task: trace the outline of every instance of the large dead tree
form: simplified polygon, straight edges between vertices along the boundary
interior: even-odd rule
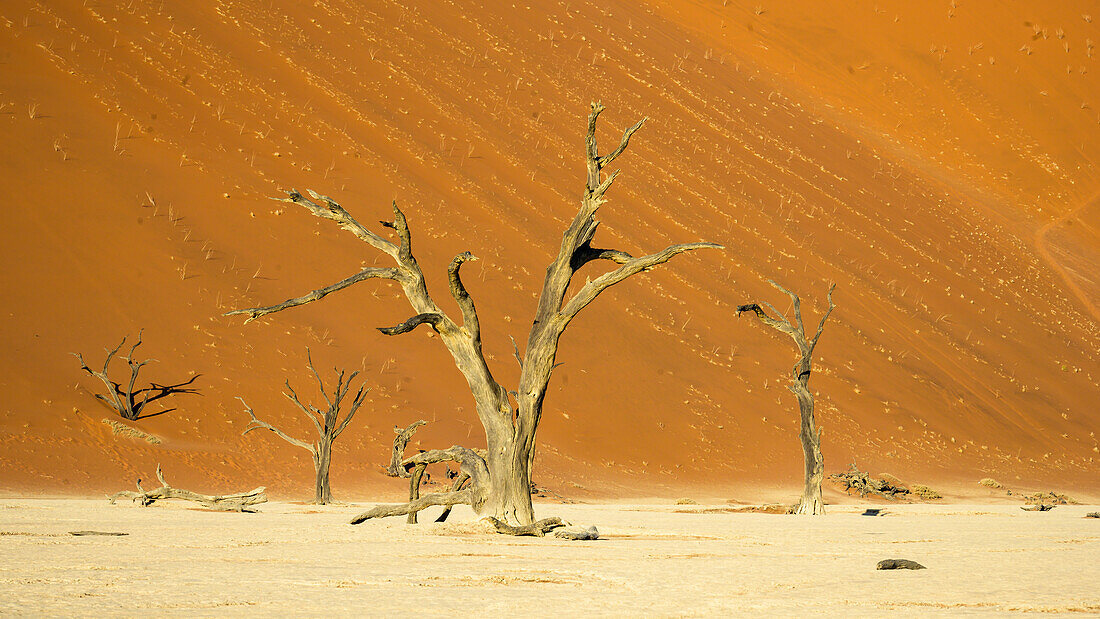
[[[101,371],[92,370],[85,362],[81,353],[72,353],[80,361],[81,369],[102,381],[107,390],[107,395],[96,393],[92,395],[114,410],[125,419],[134,421],[167,413],[176,409],[166,409],[150,414],[142,414],[148,404],[174,394],[197,394],[198,390],[188,386],[202,375],[197,374],[187,381],[170,385],[163,385],[153,382],[147,387],[135,389],[140,369],[154,359],[148,359],[138,362],[134,357],[135,350],[142,344],[142,329],[128,355],[124,358],[130,370],[130,377],[127,387],[108,378],[108,372],[111,361],[126,342],[127,336],[113,350],[109,350]]]
[[[288,382],[284,383],[288,391],[283,395],[298,407],[312,422],[318,434],[317,441],[309,443],[290,436],[274,426],[257,418],[252,408],[238,396],[251,418],[242,435],[258,429],[270,430],[278,436],[291,444],[305,449],[311,453],[316,473],[315,496],[314,503],[324,505],[332,502],[329,475],[333,442],[345,429],[361,405],[366,394],[370,391],[362,384],[353,399],[345,417],[340,421],[340,408],[346,396],[350,393],[351,383],[359,373],[354,371],[345,379],[345,370],[337,370],[338,381],[331,396],[325,391],[324,383],[313,365],[307,348],[307,365],[317,381],[320,391],[326,402],[328,408],[323,411],[310,404],[303,403]]]
[[[576,315],[608,288],[663,263],[684,251],[721,246],[703,242],[673,245],[657,253],[635,257],[624,251],[592,247],[592,241],[598,226],[596,214],[619,171],[604,176],[603,170],[624,152],[632,135],[641,127],[645,119],[625,130],[617,147],[606,155],[597,154],[596,120],[605,107],[593,102],[588,119],[585,149],[587,176],[580,208],[563,235],[557,255],[548,267],[522,361],[514,405],[509,391],[494,378],[482,350],[482,332],[475,303],[459,275],[464,263],[477,259],[469,251],[458,254],[448,266],[449,290],[462,315],[457,321],[439,307],[428,291],[421,268],[413,254],[410,230],[404,213],[393,203],[394,221],[381,223],[395,232],[396,241],[387,240],[364,227],[333,199],[308,190],[309,198],[292,189],[284,200],[307,208],[313,215],[330,220],[393,260],[393,267],[369,267],[337,283],[272,306],[249,308],[228,313],[247,315],[249,320],[308,303],[368,279],[388,279],[398,283],[416,315],[401,324],[379,330],[387,336],[407,333],[424,324],[435,330],[469,385],[476,404],[476,411],[486,433],[487,458],[459,447],[428,452],[419,456],[439,462],[456,461],[471,479],[469,487],[446,493],[429,495],[377,515],[397,515],[418,511],[429,505],[469,503],[478,514],[496,517],[506,524],[528,525],[534,522],[530,488],[530,470],[536,434],[561,335]],[[575,294],[566,298],[574,274],[590,262],[603,260],[620,265],[574,288]]]
[[[805,482],[802,496],[795,513],[817,515],[825,513],[821,487],[824,474],[823,458],[820,449],[820,433],[816,428],[814,416],[814,397],[808,386],[811,370],[812,353],[823,331],[825,323],[835,306],[832,300],[835,283],[831,284],[828,293],[828,308],[821,319],[815,335],[807,340],[803,321],[799,296],[769,279],[769,284],[790,296],[795,320],[794,325],[770,303],[764,302],[776,317],[769,317],[757,303],[742,305],[737,308],[738,316],[747,311],[754,312],[764,324],[790,336],[799,348],[800,357],[792,369],[792,380],[788,388],[797,396],[800,412],[800,436],[805,458]]]

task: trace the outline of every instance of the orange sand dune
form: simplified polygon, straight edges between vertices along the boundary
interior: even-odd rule
[[[394,425],[427,419],[413,446],[477,445],[484,440],[464,381],[440,344],[422,331],[391,339],[373,329],[406,320],[410,310],[392,284],[370,282],[246,326],[226,310],[279,301],[337,281],[381,257],[343,231],[271,198],[292,187],[333,195],[365,224],[388,218],[388,203],[398,199],[410,219],[417,253],[437,294],[443,294],[445,265],[460,250],[483,259],[468,269],[494,371],[507,385],[518,376],[508,335],[523,341],[544,270],[583,190],[582,140],[588,101],[603,100],[603,143],[644,115],[651,120],[634,138],[604,212],[599,244],[636,252],[699,239],[720,242],[728,249],[685,256],[610,291],[582,315],[564,336],[541,430],[535,481],[567,496],[628,496],[798,487],[802,467],[794,400],[783,385],[795,352],[789,342],[732,311],[751,299],[787,305],[765,282],[770,277],[803,294],[807,321],[816,322],[829,281],[837,282],[837,309],[820,343],[815,377],[827,470],[858,466],[946,487],[969,487],[980,478],[1087,495],[1099,493],[1100,243],[1100,101],[1094,45],[1100,37],[1088,3],[848,3],[827,10],[812,2],[527,2],[487,9],[455,2],[296,2],[134,3],[7,1],[0,8],[0,177],[10,197],[0,226],[4,298],[0,492],[113,492],[162,464],[174,484],[205,492],[267,485],[276,496],[310,497],[312,472],[308,455],[268,434],[244,436],[243,397],[261,416],[304,438],[311,427],[281,394],[283,380],[315,398],[304,356],[308,346],[319,368],[356,368],[373,391],[335,450],[332,484],[337,497],[403,489],[381,475]],[[71,351],[101,364],[103,349],[144,328],[145,379],[168,383],[198,375],[199,394],[165,400],[177,410],[135,424],[164,441],[156,445],[114,435]]]

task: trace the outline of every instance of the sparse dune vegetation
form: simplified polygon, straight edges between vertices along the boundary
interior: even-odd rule
[[[0,4],[0,175],[10,196],[0,226],[4,297],[0,368],[0,615],[312,613],[689,615],[1100,612],[1093,573],[1100,480],[1100,90],[1093,3],[881,2],[829,6],[804,0],[535,1],[495,6],[428,0],[195,3],[7,0]]]

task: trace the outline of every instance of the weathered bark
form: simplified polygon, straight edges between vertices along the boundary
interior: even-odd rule
[[[332,502],[332,496],[329,479],[329,474],[331,462],[331,440],[319,440],[316,444],[317,450],[313,455],[313,459],[315,467],[315,494],[314,503],[320,505],[325,505]]]
[[[108,377],[108,368],[115,355],[126,342],[127,336],[113,350],[109,350],[101,371],[95,371],[88,367],[80,353],[72,353],[80,361],[81,369],[102,381],[107,390],[107,395],[93,394],[96,398],[114,410],[125,419],[134,421],[171,412],[176,409],[166,409],[151,414],[141,415],[146,405],[176,393],[197,394],[198,389],[186,387],[202,375],[197,374],[187,381],[170,385],[162,385],[152,382],[147,388],[135,389],[140,369],[152,360],[136,361],[133,356],[137,348],[142,342],[142,329],[125,359],[131,374],[126,388]]]
[[[410,487],[409,502],[411,503],[420,498],[419,489],[426,466],[425,464],[417,464],[410,476]],[[409,512],[407,519],[408,524],[417,524],[417,512]]]
[[[393,430],[396,435],[394,439],[390,465],[385,469],[387,475],[394,477],[409,477],[409,472],[400,464],[404,457],[404,452],[410,439],[419,427],[428,424],[423,420],[419,420],[402,429],[398,426],[394,426]]]
[[[811,370],[812,353],[823,331],[825,323],[835,306],[832,300],[835,283],[830,286],[827,296],[829,307],[822,317],[815,335],[807,340],[803,323],[799,296],[770,280],[772,286],[785,293],[791,298],[795,320],[794,325],[771,304],[765,303],[776,314],[775,318],[769,317],[757,303],[742,305],[737,308],[738,316],[747,311],[754,312],[761,322],[792,337],[799,349],[800,357],[792,369],[792,381],[788,387],[795,395],[799,403],[800,417],[800,438],[804,454],[804,488],[800,502],[795,513],[817,515],[825,513],[821,490],[821,486],[824,475],[824,465],[820,447],[820,433],[815,426],[813,393],[807,388]]]
[[[310,199],[293,189],[284,200],[304,207],[316,216],[329,219],[394,260],[394,268],[368,268],[336,284],[272,306],[248,308],[227,313],[249,316],[246,322],[275,312],[308,303],[359,281],[375,278],[391,279],[400,285],[415,315],[397,326],[379,329],[387,335],[400,335],[425,324],[437,332],[472,391],[477,414],[486,433],[485,475],[472,478],[470,488],[434,497],[435,501],[451,500],[455,494],[472,501],[476,513],[495,517],[507,524],[527,525],[534,522],[530,488],[530,471],[536,434],[561,335],[574,317],[608,288],[663,263],[682,252],[721,246],[711,243],[676,244],[657,253],[636,258],[621,250],[592,248],[591,243],[599,223],[595,217],[619,171],[604,176],[602,170],[625,151],[632,135],[643,125],[645,118],[624,132],[617,147],[607,155],[599,155],[596,142],[596,120],[605,107],[598,103],[591,103],[585,146],[587,177],[580,208],[564,234],[557,255],[548,267],[521,365],[521,372],[514,407],[507,391],[492,375],[482,351],[481,327],[476,307],[459,274],[463,264],[477,259],[467,251],[455,256],[448,268],[449,290],[461,313],[461,324],[443,311],[429,295],[421,269],[411,250],[411,236],[404,213],[393,203],[394,220],[382,224],[396,232],[396,242],[382,238],[358,223],[345,209],[329,197],[307,190]],[[620,266],[582,284],[570,298],[565,297],[575,273],[587,263],[604,259]],[[378,511],[391,515],[405,515],[418,506],[440,503],[422,496],[405,506]]]
[[[340,420],[340,407],[351,389],[351,384],[359,372],[353,372],[345,379],[345,371],[338,370],[338,381],[331,398],[326,391],[322,380],[312,363],[310,354],[307,348],[307,365],[314,376],[328,407],[324,412],[313,406],[302,403],[288,381],[285,384],[289,393],[283,394],[308,417],[316,429],[318,437],[314,443],[308,443],[290,436],[274,426],[257,418],[253,410],[239,397],[250,417],[249,423],[242,435],[257,429],[265,429],[271,431],[284,440],[310,452],[315,468],[315,493],[314,504],[325,505],[332,502],[332,496],[329,480],[329,473],[331,461],[332,443],[345,429],[361,405],[369,390],[362,384],[353,399],[350,408],[344,418]]]
[[[146,492],[141,486],[141,480],[137,480],[138,491],[121,491],[109,497],[109,502],[113,505],[118,498],[128,498],[135,502],[139,502],[143,506],[147,506],[158,500],[175,499],[187,500],[199,503],[211,509],[227,511],[256,512],[250,507],[267,501],[264,487],[259,487],[251,491],[228,495],[203,495],[187,490],[170,487],[164,479],[159,463],[156,470],[156,475],[162,486]]]

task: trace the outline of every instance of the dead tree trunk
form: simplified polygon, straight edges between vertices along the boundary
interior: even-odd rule
[[[239,397],[251,419],[242,436],[256,429],[268,429],[289,443],[305,449],[311,453],[316,473],[315,496],[314,503],[324,505],[333,502],[329,481],[329,472],[331,460],[332,443],[344,430],[359,408],[368,390],[362,384],[352,401],[350,409],[341,422],[339,418],[341,405],[351,388],[351,383],[359,372],[354,372],[345,380],[345,371],[338,370],[338,381],[331,397],[327,394],[322,380],[312,363],[310,355],[307,348],[307,363],[317,382],[328,407],[324,412],[309,404],[303,404],[287,380],[286,385],[288,392],[283,394],[292,402],[308,417],[315,427],[318,437],[316,442],[310,443],[291,437],[269,423],[259,420],[252,409]]]
[[[109,350],[101,371],[95,371],[88,367],[80,353],[72,353],[80,361],[81,369],[102,381],[107,390],[107,395],[95,393],[96,398],[114,410],[123,418],[132,421],[168,413],[176,409],[165,409],[155,413],[142,415],[146,405],[175,393],[198,394],[198,389],[186,387],[202,375],[197,374],[187,381],[171,385],[162,385],[151,382],[149,387],[135,389],[140,369],[153,359],[138,361],[134,359],[134,352],[142,344],[142,329],[128,355],[124,358],[130,370],[131,375],[126,388],[108,377],[108,368],[115,355],[126,342],[127,337],[123,338],[119,345],[114,350]]]
[[[340,282],[273,306],[242,309],[227,314],[245,314],[249,320],[308,303],[367,279],[391,279],[400,285],[415,314],[404,323],[379,330],[388,335],[406,334],[422,324],[434,329],[469,384],[486,437],[487,458],[482,461],[480,475],[471,475],[470,487],[441,495],[429,495],[394,509],[371,510],[355,521],[386,515],[403,515],[427,505],[471,503],[479,514],[495,517],[507,524],[527,525],[534,522],[530,488],[530,460],[560,337],[572,319],[607,288],[663,263],[682,252],[719,245],[704,242],[673,245],[660,252],[636,258],[624,251],[591,247],[598,224],[596,214],[619,171],[605,176],[602,171],[625,151],[632,135],[641,127],[645,119],[625,130],[616,149],[605,155],[597,154],[596,120],[605,107],[593,102],[588,119],[585,147],[587,177],[580,209],[563,235],[559,251],[547,271],[522,362],[515,407],[509,399],[509,391],[495,379],[482,352],[481,329],[475,305],[460,276],[461,265],[476,258],[467,251],[454,257],[448,269],[450,291],[461,312],[461,324],[444,312],[429,295],[423,274],[411,248],[411,234],[404,213],[393,203],[394,221],[382,223],[396,232],[396,242],[387,240],[364,227],[333,199],[309,190],[309,199],[293,189],[285,201],[303,206],[316,216],[332,220],[368,244],[391,257],[395,267],[368,267]],[[565,298],[574,274],[588,262],[607,260],[620,266],[574,288],[576,293]]]
[[[802,317],[799,297],[773,281],[768,281],[774,287],[790,296],[795,318],[794,325],[770,303],[764,302],[775,314],[775,318],[769,317],[758,304],[741,305],[737,309],[738,316],[747,311],[752,311],[765,324],[792,337],[799,349],[800,358],[793,368],[791,384],[787,387],[797,396],[800,412],[800,437],[804,453],[805,465],[805,482],[802,497],[795,513],[817,515],[825,513],[821,490],[824,471],[823,459],[820,449],[820,433],[816,428],[814,416],[814,397],[808,386],[811,370],[812,353],[823,331],[825,323],[835,306],[832,300],[835,283],[830,286],[827,297],[829,306],[822,317],[815,335],[807,341]]]
[[[428,424],[423,420],[419,420],[402,429],[398,426],[394,426],[393,430],[396,435],[394,439],[390,465],[385,469],[386,474],[392,477],[406,477],[410,475],[402,463],[404,456],[404,452],[410,439],[419,427]]]
[[[157,479],[162,483],[161,487],[146,492],[141,486],[141,479],[137,480],[138,491],[121,491],[109,497],[109,502],[113,505],[118,498],[128,498],[135,502],[139,502],[143,506],[147,506],[158,500],[175,499],[187,500],[199,503],[210,509],[225,511],[256,512],[251,506],[268,501],[263,487],[259,487],[251,491],[229,495],[203,495],[190,491],[172,487],[164,480],[159,463],[156,470]]]

